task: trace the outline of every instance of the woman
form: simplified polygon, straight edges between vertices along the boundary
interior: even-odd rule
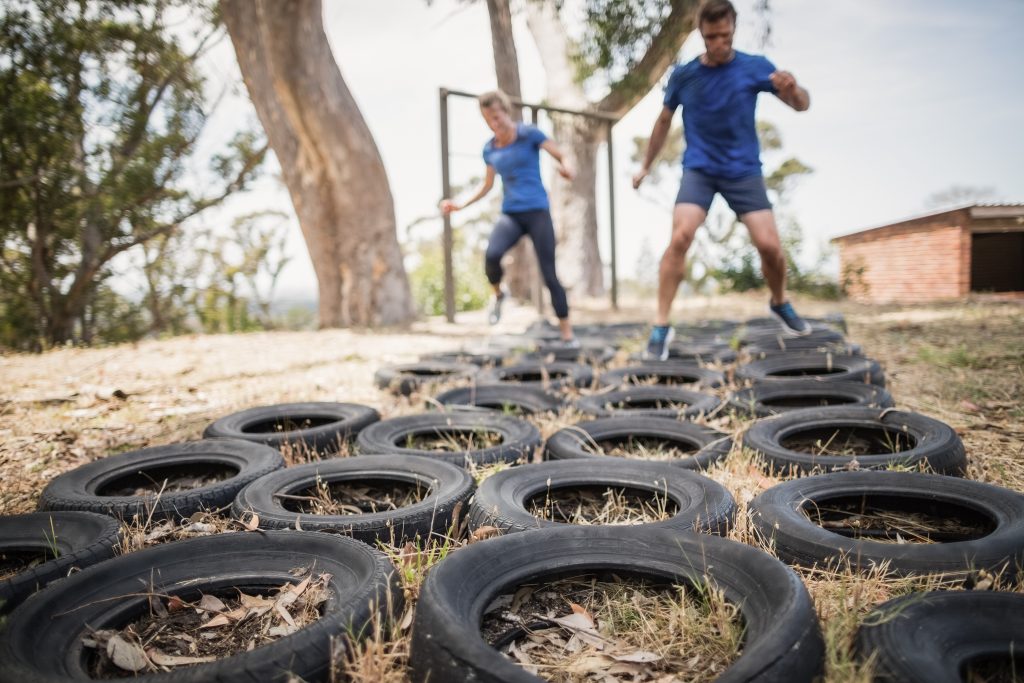
[[[501,259],[524,235],[528,235],[533,243],[545,284],[550,292],[553,308],[558,319],[562,342],[568,346],[578,346],[570,324],[566,292],[557,277],[555,266],[555,238],[547,194],[542,184],[539,165],[539,149],[546,150],[558,163],[557,171],[563,177],[571,180],[574,174],[556,144],[535,126],[515,122],[511,116],[511,103],[502,91],[492,91],[479,96],[478,100],[483,118],[495,135],[484,145],[483,156],[486,166],[486,176],[473,195],[460,204],[446,198],[440,202],[441,211],[447,215],[471,205],[489,193],[493,186],[496,173],[501,176],[504,190],[502,213],[493,230],[486,250],[485,271],[495,293],[489,320],[492,325],[500,320],[502,304],[507,295],[501,286],[502,274]]]

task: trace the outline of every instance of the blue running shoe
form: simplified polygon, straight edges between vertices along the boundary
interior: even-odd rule
[[[812,329],[809,323],[808,323],[796,313],[790,302],[787,301],[779,305],[770,304],[769,309],[772,316],[779,321],[785,334],[792,336],[805,336],[811,333]]]
[[[674,328],[669,325],[661,326],[652,326],[652,328],[644,356],[648,360],[657,360],[662,361],[667,360],[669,353],[669,345],[675,337]]]

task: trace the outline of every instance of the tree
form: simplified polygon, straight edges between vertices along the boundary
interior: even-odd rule
[[[242,130],[211,163],[211,176],[198,181],[186,172],[195,161],[196,144],[211,111],[204,99],[204,81],[195,64],[221,33],[214,10],[203,0],[148,0],[132,3],[115,0],[83,0],[71,4],[60,0],[9,0],[0,19],[0,101],[0,244],[0,315],[3,319],[1,344],[29,349],[74,340],[91,341],[101,310],[115,311],[103,281],[112,274],[110,263],[116,256],[174,232],[185,222],[243,188],[254,177],[266,147],[255,134]],[[184,11],[203,31],[188,38],[168,28]],[[190,188],[198,185],[213,190],[202,192]]]
[[[249,94],[280,164],[319,283],[319,315],[321,327],[407,323],[414,315],[410,291],[397,240],[393,200],[380,153],[335,61],[323,27],[321,1],[223,0],[221,8]]]
[[[643,98],[666,72],[693,26],[697,0],[584,0],[584,36],[577,43],[570,39],[553,0],[527,3],[527,24],[537,45],[547,78],[548,99],[553,105],[574,109],[585,109],[619,119]],[[559,274],[576,291],[590,295],[599,295],[604,291],[602,263],[597,240],[596,164],[599,145],[607,138],[607,124],[593,119],[552,115],[554,136],[566,149],[578,173],[573,181],[555,180],[551,198],[553,219],[559,232]],[[587,97],[585,85],[596,76],[608,85],[601,88],[603,95],[595,100]]]

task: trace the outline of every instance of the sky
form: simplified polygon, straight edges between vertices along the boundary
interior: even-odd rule
[[[993,188],[995,200],[1024,202],[1024,40],[1024,0],[771,0],[771,43],[761,48],[750,0],[734,0],[740,13],[735,48],[764,54],[780,68],[791,71],[812,96],[810,111],[795,113],[771,95],[761,95],[757,117],[773,122],[781,133],[785,156],[795,156],[815,170],[791,192],[788,210],[802,227],[806,244],[800,260],[810,263],[830,238],[923,212],[928,196],[955,184]],[[339,67],[373,134],[384,161],[394,197],[400,241],[413,220],[435,213],[441,192],[438,88],[478,92],[495,87],[486,4],[451,0],[387,0],[324,0],[326,30]],[[671,198],[674,188],[640,197],[629,184],[636,167],[630,158],[633,136],[648,134],[661,108],[663,82],[615,126],[615,187],[619,273],[631,277],[644,245],[658,255],[668,243],[672,206],[651,197]],[[472,100],[451,102],[452,183],[463,183],[483,172],[480,150],[489,135]],[[317,283],[296,222],[291,220],[288,247],[292,259],[279,281],[278,296],[289,298],[314,297]],[[525,101],[539,101],[545,97],[544,74],[523,16],[513,18]],[[206,221],[263,208],[291,210],[287,192],[268,178],[253,191],[235,197]],[[243,94],[225,100],[212,131],[246,120],[255,123],[255,114]],[[608,262],[607,174],[602,151],[598,178],[602,256]],[[232,48],[226,40],[212,54],[214,80],[238,78]],[[679,61],[692,59],[704,50],[698,34],[689,36]],[[417,231],[439,230],[440,220],[418,226]],[[766,170],[785,158],[764,156]]]

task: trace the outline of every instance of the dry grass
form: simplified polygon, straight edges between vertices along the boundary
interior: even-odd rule
[[[425,393],[399,398],[373,388],[372,374],[380,365],[414,361],[419,353],[455,348],[490,332],[485,326],[451,326],[434,322],[413,333],[316,332],[180,338],[109,349],[64,349],[37,356],[0,356],[7,397],[0,404],[0,514],[32,511],[43,486],[57,474],[110,453],[196,438],[211,420],[242,408],[279,402],[324,400],[362,403],[377,408],[385,418],[424,412]],[[898,408],[920,412],[951,424],[964,440],[969,460],[968,477],[1024,492],[1024,310],[1018,303],[878,309],[842,304],[850,326],[848,336],[882,364]],[[727,603],[715,608],[715,593],[703,596],[710,609],[676,593],[613,583],[574,602],[629,647],[662,655],[655,663],[608,661],[600,651],[578,667],[650,665],[661,675],[703,680],[737,653],[728,626],[735,617]],[[873,605],[906,592],[941,586],[941,578],[901,579],[849,571],[797,569],[814,600],[827,642],[826,683],[857,683],[870,680],[870,667],[854,661],[850,648],[857,626]],[[383,547],[399,569],[408,607],[394,625],[376,625],[369,638],[347,651],[338,643],[335,660],[354,681],[396,683],[407,680],[409,627],[420,584],[428,568],[475,539],[466,536],[464,511],[448,534],[401,547]],[[727,537],[756,546],[745,508],[754,496],[787,477],[766,473],[760,458],[738,448],[706,472],[735,496],[739,514]],[[247,532],[245,526],[211,510],[182,523],[134,521],[129,527],[124,552],[163,542],[221,531]],[[759,295],[727,302],[691,300],[682,320],[761,315],[765,298]],[[545,436],[586,418],[569,409],[559,414],[529,417]],[[751,422],[720,410],[697,421],[736,436]],[[623,618],[639,603],[659,626],[648,640],[645,622]],[[317,459],[326,455],[295,447],[284,452],[290,465]],[[642,340],[626,340],[611,366],[625,366],[630,351],[642,348]],[[644,319],[646,310],[595,314],[596,320]],[[695,672],[678,653],[696,653],[695,648],[710,647]],[[472,468],[478,482],[509,465]],[[800,306],[810,316],[836,309],[834,304]],[[605,501],[602,494],[587,514],[600,519]],[[564,598],[559,604],[559,616],[572,613]],[[672,614],[678,617],[678,631],[668,632]],[[1000,586],[1000,577],[981,577],[981,581]],[[625,667],[617,680],[634,680]],[[1019,582],[1002,588],[1024,592]],[[713,391],[722,398],[729,386]]]
[[[678,509],[665,495],[632,489],[591,487],[566,487],[547,491],[541,496],[537,496],[528,502],[527,509],[532,515],[540,519],[563,523],[587,525],[632,525],[652,523],[669,519]]]

